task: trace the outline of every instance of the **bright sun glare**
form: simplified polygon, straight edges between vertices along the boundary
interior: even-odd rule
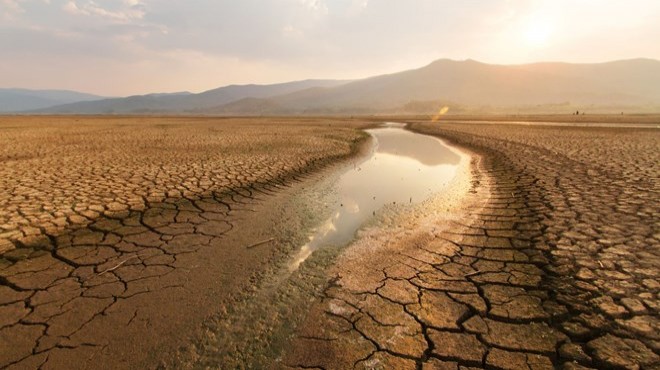
[[[536,47],[540,47],[544,46],[549,42],[553,32],[551,25],[545,20],[533,19],[526,27],[525,34],[524,32],[525,39],[529,46]]]

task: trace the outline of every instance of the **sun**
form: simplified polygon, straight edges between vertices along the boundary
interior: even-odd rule
[[[524,32],[524,38],[526,42],[529,46],[537,48],[545,46],[550,42],[553,32],[553,28],[551,24],[546,20],[542,19],[532,19],[526,26]]]

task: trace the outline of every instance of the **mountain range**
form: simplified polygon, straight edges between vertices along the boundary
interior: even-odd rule
[[[14,88],[0,88],[0,112],[15,112],[41,109],[69,103],[90,101],[104,99],[104,97],[95,95],[65,90],[34,90]]]
[[[483,111],[492,112],[566,112],[576,107],[594,112],[611,112],[625,110],[660,112],[660,61],[649,59],[635,59],[593,64],[539,63],[516,65],[493,65],[470,60],[460,61],[440,59],[422,68],[351,81],[329,80],[308,80],[269,85],[232,85],[196,94],[187,93],[157,94],[85,101],[55,105],[43,109],[31,108],[33,113],[54,114],[200,114],[223,115],[372,114],[395,114],[400,113],[431,114],[446,105],[454,113]],[[6,107],[8,103],[0,102],[0,107]],[[22,110],[15,104],[13,111]]]
[[[313,87],[327,88],[343,84],[348,81],[334,80],[306,80],[300,81],[266,85],[232,85],[211,90],[196,94],[184,93],[139,95],[122,98],[103,99],[91,102],[80,102],[55,106],[39,111],[39,113],[80,114],[144,114],[167,113],[204,113],[209,109],[247,98],[265,99],[307,89]]]

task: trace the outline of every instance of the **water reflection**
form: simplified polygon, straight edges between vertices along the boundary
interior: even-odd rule
[[[377,133],[378,145],[378,153],[389,154],[406,157],[416,161],[427,166],[446,165],[457,165],[461,158],[447,147],[443,145],[436,139],[430,136],[415,134],[411,132],[394,128],[385,128]],[[371,130],[372,134],[376,130]]]
[[[290,265],[290,269],[295,270],[315,250],[322,247],[339,246],[349,243],[361,225],[370,218],[375,216],[385,204],[414,204],[425,200],[440,190],[454,177],[460,157],[436,138],[403,130],[402,125],[390,124],[387,127],[367,130],[375,139],[374,149],[367,159],[342,175],[335,186],[339,195],[337,203],[331,205],[334,214],[317,228],[307,244],[303,246]]]

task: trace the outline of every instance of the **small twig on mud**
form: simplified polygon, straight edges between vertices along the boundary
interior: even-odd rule
[[[107,269],[97,274],[97,276],[99,276],[105,274],[105,273],[113,271],[120,267],[127,262],[133,259],[138,258],[138,255],[134,255],[134,256],[128,258],[122,261],[113,267]]]
[[[599,260],[597,261],[601,268],[605,268],[604,267],[603,263]]]
[[[250,249],[260,245],[268,243],[274,240],[274,238],[269,238],[269,239],[258,242],[250,245],[245,248]]]
[[[465,275],[463,276],[465,277],[470,277],[478,274],[482,272],[480,271],[476,270],[478,271],[471,272],[473,273],[469,273]]]

